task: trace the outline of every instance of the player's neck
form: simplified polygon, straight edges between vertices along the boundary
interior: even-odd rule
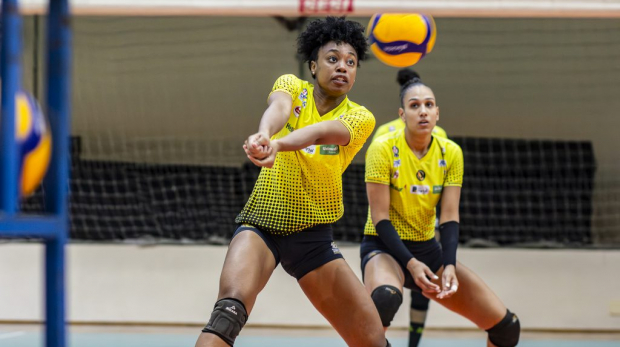
[[[345,99],[347,94],[336,97],[330,96],[320,90],[322,89],[317,85],[314,89],[313,94],[314,101],[318,112],[320,116],[322,116],[328,113],[334,109],[341,104],[344,99]]]
[[[433,138],[432,138],[431,134],[424,136],[414,136],[406,131],[405,134],[406,141],[409,147],[417,158],[420,159],[424,157],[428,152],[432,143]]]

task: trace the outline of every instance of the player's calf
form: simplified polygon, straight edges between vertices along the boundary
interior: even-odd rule
[[[236,338],[247,321],[248,315],[244,305],[241,301],[233,298],[225,298],[216,302],[215,306],[208,323],[202,331],[206,333],[215,334],[231,346],[233,346]]]

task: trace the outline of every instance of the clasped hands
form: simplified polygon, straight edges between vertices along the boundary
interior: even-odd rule
[[[270,138],[267,134],[259,132],[248,137],[244,143],[243,148],[249,160],[256,165],[260,167],[265,167],[269,168],[273,167],[278,149],[277,140],[270,140]]]

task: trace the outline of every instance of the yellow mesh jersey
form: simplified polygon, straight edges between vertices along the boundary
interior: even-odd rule
[[[335,120],[342,122],[350,132],[350,142],[347,146],[331,145],[312,145],[302,150],[287,152],[278,152],[273,168],[262,168],[252,193],[244,208],[236,219],[237,223],[250,224],[274,234],[285,235],[319,224],[333,223],[343,215],[344,209],[342,198],[342,174],[373,131],[375,124],[374,116],[366,108],[346,99],[333,110],[321,117],[316,109],[313,97],[313,85],[292,75],[283,75],[275,82],[272,92],[281,91],[290,94],[293,99],[292,109],[288,121],[283,129],[272,137],[279,139],[297,130],[322,121]]]
[[[385,134],[390,132],[394,132],[405,128],[405,123],[399,118],[382,125],[378,127],[372,139],[372,141]],[[433,129],[432,134],[444,138],[448,138],[446,131],[442,128],[436,125]]]
[[[366,182],[390,185],[390,200],[389,217],[402,240],[423,241],[433,238],[435,233],[435,208],[440,198],[444,187],[451,186],[462,186],[463,176],[463,156],[461,148],[451,140],[433,136],[433,140],[428,152],[422,159],[418,159],[408,146],[405,139],[404,130],[400,130],[380,137],[371,144],[367,152],[365,178]],[[370,209],[364,231],[364,235],[377,235],[370,216]]]

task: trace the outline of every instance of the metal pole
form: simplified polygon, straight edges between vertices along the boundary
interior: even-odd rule
[[[46,240],[46,346],[51,347],[66,347],[65,316],[65,245],[68,237],[69,221],[68,211],[69,169],[70,158],[69,153],[71,94],[71,42],[70,13],[68,0],[50,0],[48,20],[47,45],[47,89],[47,113],[49,117],[53,140],[52,158],[50,167],[44,182],[45,186],[45,199],[47,211],[55,215],[63,221],[63,227],[59,229],[56,238]]]
[[[15,117],[15,96],[20,87],[21,71],[21,20],[17,0],[2,0],[2,16],[1,31],[2,35],[1,54],[2,96],[1,94],[2,110],[0,129],[0,211],[9,217],[16,213],[18,209],[19,188],[18,177],[18,150],[15,139],[16,122]]]

